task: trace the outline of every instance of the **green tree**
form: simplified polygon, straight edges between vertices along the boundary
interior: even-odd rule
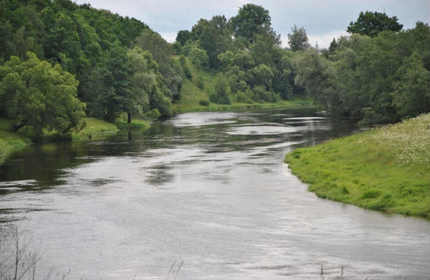
[[[298,28],[295,24],[292,29],[291,33],[288,34],[289,45],[292,51],[302,51],[308,49],[310,46],[306,32],[304,28],[305,27],[302,27]]]
[[[191,62],[199,68],[201,68],[203,69],[208,67],[209,65],[209,58],[205,50],[204,50],[200,48],[196,45],[194,44],[191,48],[189,52],[189,55],[191,59]]]
[[[430,71],[426,70],[424,67],[422,59],[417,53],[413,53],[410,57],[406,59],[403,65],[399,68],[398,73],[399,79],[395,84],[395,90],[393,93],[393,102],[395,105],[400,116],[405,117],[409,117],[430,111]]]
[[[253,43],[255,41],[257,34],[268,33],[272,33],[271,22],[271,18],[269,14],[269,11],[260,6],[252,4],[247,4],[239,9],[239,14],[235,17],[231,18],[230,22],[235,36],[245,38],[249,43]]]
[[[296,71],[295,82],[298,85],[306,89],[307,94],[332,113],[336,113],[339,108],[339,102],[338,91],[336,87],[335,72],[332,63],[319,55],[316,51],[311,49],[297,55],[294,59],[294,67]]]
[[[403,27],[403,25],[399,24],[396,16],[390,18],[386,13],[374,12],[366,11],[365,13],[361,12],[358,18],[355,22],[351,22],[347,29],[348,33],[357,33],[362,35],[366,35],[372,37],[374,37],[383,31],[392,31],[396,32],[400,31]]]
[[[34,129],[37,136],[41,136],[43,129],[54,131],[64,134],[69,133],[71,129],[79,127],[81,119],[85,116],[84,109],[86,105],[78,100],[77,95],[77,90],[78,82],[73,75],[63,70],[59,64],[53,66],[47,62],[39,60],[35,54],[28,52],[26,61],[14,56],[2,66],[0,68],[0,97],[2,109],[6,116],[14,121],[14,129],[17,130],[24,126],[28,126]]]
[[[184,46],[188,40],[189,41],[192,37],[192,35],[190,31],[186,30],[182,30],[180,31],[179,31],[176,38],[176,42],[177,42],[182,46]]]
[[[125,107],[128,117],[128,123],[131,123],[133,114],[143,114],[146,108],[148,108],[150,101],[149,99],[154,87],[157,87],[158,64],[153,59],[151,53],[143,50],[138,47],[129,50],[127,54],[128,58],[129,68],[131,72],[131,76],[129,77],[130,95],[126,102]]]
[[[192,27],[192,34],[193,38],[199,42],[199,46],[207,53],[209,60],[209,66],[216,69],[220,66],[220,62],[218,59],[218,55],[230,49],[232,41],[231,32],[228,26],[227,19],[223,16],[215,16],[210,20],[200,19],[198,23]]]
[[[260,85],[264,86],[267,90],[271,90],[272,86],[272,82],[273,80],[274,74],[271,68],[268,66],[264,64],[260,64],[251,70],[252,78],[250,81],[251,85],[254,86]]]
[[[215,91],[210,97],[210,101],[214,103],[223,104],[231,104],[231,100],[229,96],[230,94],[230,90],[227,79],[224,77],[219,77],[216,82],[215,87]]]

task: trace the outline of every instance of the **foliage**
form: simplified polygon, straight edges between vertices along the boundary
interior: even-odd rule
[[[361,12],[358,18],[355,22],[351,22],[347,29],[348,33],[355,33],[368,36],[373,37],[377,36],[380,32],[385,31],[391,31],[396,32],[400,31],[403,27],[403,25],[399,24],[397,17],[390,17],[384,13],[366,11],[365,13]]]
[[[30,144],[30,140],[10,131],[10,130],[13,125],[10,121],[4,119],[0,119],[0,148],[1,146],[0,153],[0,165],[2,165],[6,158],[13,153],[23,149]]]
[[[430,177],[429,161],[430,157],[430,137],[428,130],[430,123],[430,115],[428,114],[398,124],[384,127],[348,137],[332,140],[317,146],[298,149],[287,155],[286,160],[293,172],[310,185],[309,189],[321,197],[353,204],[363,207],[393,213],[420,216],[430,219],[430,191],[428,184]]]
[[[78,127],[83,116],[85,115],[84,110],[85,106],[77,97],[77,91],[78,81],[69,73],[63,70],[60,65],[51,66],[48,62],[39,60],[35,54],[28,52],[26,61],[14,56],[2,66],[0,68],[0,96],[2,108],[1,109],[7,117],[14,120],[14,131],[26,126],[31,127],[35,132],[37,136],[41,136],[43,128],[52,131],[56,131],[62,134],[68,134],[72,128]]]
[[[428,112],[430,107],[430,72],[424,67],[423,60],[415,51],[411,56],[406,59],[404,64],[399,68],[398,72],[399,80],[394,83],[393,103],[400,116],[413,116],[417,114]]]
[[[192,63],[198,67],[203,68],[207,68],[209,65],[209,58],[206,51],[202,49],[197,46],[193,45],[190,50],[189,53]]]
[[[183,30],[179,31],[176,38],[176,42],[180,43],[183,47],[186,43],[186,42],[190,40],[192,36],[191,32],[187,30]]]
[[[73,131],[72,136],[73,141],[84,141],[102,139],[106,138],[107,136],[111,136],[115,135],[118,131],[117,125],[93,118],[86,118],[83,120],[84,124],[84,128],[78,131]]]
[[[199,105],[204,106],[209,106],[209,104],[210,104],[208,100],[200,100],[199,103]]]
[[[422,113],[429,112],[429,86],[430,74],[428,61],[430,52],[426,46],[430,43],[430,27],[422,23],[417,23],[416,28],[397,33],[389,31],[382,32],[374,37],[354,34],[348,38],[344,37],[339,39],[336,43],[336,47],[326,56],[321,56],[316,52],[309,50],[295,57],[296,84],[303,86],[309,95],[331,113],[335,116],[348,118],[365,123],[376,123],[395,122],[407,117],[412,117]]]
[[[204,50],[208,56],[209,62],[209,66],[212,68],[218,68],[220,64],[218,59],[218,55],[230,48],[232,41],[231,34],[231,30],[229,29],[227,20],[225,16],[215,16],[210,20],[200,19],[198,23],[194,25],[191,32],[193,40],[198,42],[200,48]]]
[[[201,69],[206,70],[210,73],[224,73],[228,89],[228,99],[223,95],[219,99],[213,87],[206,88],[213,93],[211,101],[224,103],[235,100],[248,103],[255,101],[260,102],[277,100],[280,96],[285,99],[294,97],[294,93],[301,93],[294,84],[294,72],[292,68],[291,58],[287,51],[281,48],[280,37],[272,29],[269,12],[259,5],[247,4],[240,9],[238,15],[227,20],[224,16],[215,16],[210,20],[202,19],[195,25],[189,33],[182,31],[178,35],[178,44],[182,45],[180,52],[191,60],[194,65]],[[198,77],[193,77],[198,86],[203,85]]]
[[[302,51],[308,49],[310,46],[306,32],[304,28],[303,27],[299,28],[295,25],[294,25],[291,31],[292,32],[288,34],[289,45],[292,51]]]
[[[24,59],[28,50],[32,51],[43,61],[61,65],[63,69],[73,74],[79,82],[77,86],[79,100],[87,103],[86,114],[112,121],[122,112],[141,113],[146,109],[151,110],[150,106],[159,106],[157,102],[150,102],[148,94],[144,95],[138,84],[139,72],[137,68],[129,67],[137,61],[128,61],[136,56],[128,56],[129,50],[138,47],[149,52],[158,65],[157,74],[157,83],[158,91],[156,100],[162,100],[161,104],[165,107],[163,111],[168,113],[167,104],[180,99],[179,93],[182,85],[183,73],[179,64],[172,59],[173,49],[160,35],[152,31],[143,23],[133,18],[123,17],[105,10],[98,10],[93,8],[88,4],[78,5],[69,0],[55,1],[35,0],[21,1],[1,0],[0,5],[0,61],[8,60],[12,55]]]
[[[234,35],[238,38],[244,38],[248,43],[252,43],[255,41],[257,34],[268,33],[272,33],[271,24],[271,18],[269,14],[269,11],[260,6],[252,4],[247,4],[240,8],[237,16],[233,17],[230,21],[233,31]]]
[[[223,104],[231,104],[231,101],[229,95],[230,88],[229,87],[226,78],[222,77],[219,77],[215,85],[215,92],[210,97],[210,101],[214,103]]]

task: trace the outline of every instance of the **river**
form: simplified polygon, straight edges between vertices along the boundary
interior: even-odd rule
[[[430,223],[420,219],[378,213],[318,198],[289,171],[283,160],[286,153],[299,146],[312,145],[331,138],[349,134],[355,129],[348,123],[336,122],[308,112],[278,110],[244,113],[188,113],[155,125],[144,133],[133,133],[131,141],[125,134],[100,142],[50,144],[34,146],[8,160],[0,169],[0,222],[17,226],[22,234],[29,237],[29,247],[42,256],[37,268],[40,274],[66,275],[65,279],[292,279],[335,279],[343,273],[345,279],[430,279]]]

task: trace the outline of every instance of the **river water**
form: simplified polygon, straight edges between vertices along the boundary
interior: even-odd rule
[[[81,144],[52,144],[35,146],[17,155],[0,168],[0,219],[3,223],[16,225],[23,234],[30,236],[29,247],[41,255],[38,270],[41,274],[54,271],[54,275],[65,275],[67,279],[314,279],[430,279],[430,223],[420,219],[391,216],[317,198],[294,176],[282,161],[286,153],[297,147],[315,144],[327,139],[352,133],[353,129],[348,123],[334,122],[309,112],[277,111],[246,113],[188,113],[158,124],[143,134],[134,134],[130,141],[126,134],[104,141]],[[342,274],[342,266],[344,278],[336,278]]]

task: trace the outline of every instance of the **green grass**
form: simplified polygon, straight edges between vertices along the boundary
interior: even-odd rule
[[[351,136],[329,141],[317,146],[298,149],[288,154],[285,159],[294,174],[309,185],[309,190],[315,192],[319,197],[356,205],[365,208],[387,212],[424,217],[430,220],[430,113],[397,124],[375,129]]]
[[[109,123],[98,119],[92,118],[85,118],[86,125],[81,131],[72,133],[72,141],[78,141],[99,140],[117,134],[119,130],[115,124]]]
[[[188,61],[187,64],[191,71],[192,75],[192,80],[185,79],[181,89],[181,98],[178,103],[173,104],[173,111],[176,113],[213,111],[242,111],[256,109],[285,108],[289,108],[293,109],[298,108],[315,108],[315,107],[310,99],[284,100],[274,103],[242,103],[234,102],[229,105],[211,103],[207,106],[200,105],[201,101],[209,101],[209,95],[214,92],[215,84],[218,74],[214,72],[205,71],[197,68]],[[203,82],[204,87],[200,89],[197,85],[199,84],[199,80]]]
[[[0,119],[0,165],[4,163],[5,159],[15,152],[23,149],[31,143],[29,139],[19,135],[15,133],[9,132],[11,123],[10,121],[4,119]]]

